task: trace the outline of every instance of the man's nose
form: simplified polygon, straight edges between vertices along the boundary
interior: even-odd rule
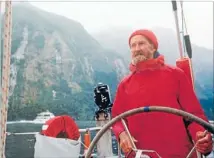
[[[136,48],[136,51],[139,51],[140,49],[140,47],[137,43],[135,50]]]

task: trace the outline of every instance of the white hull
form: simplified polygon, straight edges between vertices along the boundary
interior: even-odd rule
[[[37,124],[45,124],[46,121],[50,119],[45,119],[47,120],[33,120],[32,123]]]
[[[32,121],[32,123],[39,124],[45,124],[47,120],[48,121],[50,119],[55,117],[54,114],[48,111],[40,113],[39,113],[36,118]]]

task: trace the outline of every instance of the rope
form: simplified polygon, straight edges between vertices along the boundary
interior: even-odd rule
[[[1,153],[0,157],[3,158],[5,158],[5,152],[6,136],[6,132],[7,124],[6,126],[7,118],[8,105],[9,89],[10,70],[10,61],[11,43],[11,36],[12,24],[11,26],[12,20],[12,12],[11,14],[12,6],[11,1],[6,1],[5,4],[4,28],[3,51],[3,58],[2,83],[2,89],[1,106],[2,104],[1,111],[1,144],[0,149]]]
[[[195,150],[196,147],[198,142],[197,141],[189,153],[186,158],[191,158],[192,155],[194,150]],[[206,129],[203,134],[204,135],[206,135],[208,132]]]
[[[183,44],[184,56],[185,56],[187,51],[186,50],[184,38],[185,37],[183,36],[188,34],[187,28],[186,21],[184,13],[183,4],[183,0],[180,1],[181,10],[182,24],[182,30]]]
[[[183,44],[184,56],[186,56],[186,51],[184,37],[184,21],[183,8],[183,1],[181,0],[180,3],[181,9],[181,13],[182,21],[181,19],[182,23],[182,34]]]
[[[172,4],[175,18],[175,22],[177,35],[178,45],[179,50],[180,58],[183,58],[184,57],[183,52],[181,39],[180,34],[179,23],[177,11],[177,6],[176,1],[174,1],[172,0]]]
[[[182,14],[182,20],[183,18],[182,22],[184,23],[185,29],[186,34],[188,34],[186,22],[184,14],[183,4],[183,0],[180,1],[180,2]]]

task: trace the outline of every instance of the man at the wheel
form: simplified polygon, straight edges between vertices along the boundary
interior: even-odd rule
[[[191,84],[185,73],[181,69],[165,64],[163,55],[160,55],[158,51],[158,42],[154,33],[148,30],[137,30],[130,35],[129,44],[132,55],[132,60],[130,67],[131,74],[123,79],[119,85],[117,91],[112,110],[112,116],[114,117],[126,111],[139,107],[152,105],[163,106],[184,110],[205,120],[208,121],[195,94]],[[204,134],[205,129],[201,126],[193,122],[184,121],[183,118],[170,114],[153,112],[151,113],[143,113],[134,115],[126,118],[126,120],[129,130],[138,149],[154,150],[163,158],[185,158],[188,154],[194,145],[194,143],[197,143],[196,150],[204,155],[209,154],[212,150],[212,139],[210,133]],[[130,157],[134,156],[129,138],[121,122],[117,122],[113,127],[114,133],[124,153]],[[196,158],[196,152],[194,152],[192,157]],[[149,156],[155,157],[155,153]]]

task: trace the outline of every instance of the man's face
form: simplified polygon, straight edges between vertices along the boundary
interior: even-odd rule
[[[154,45],[145,37],[141,35],[136,35],[131,38],[130,45],[132,56],[132,64],[136,65],[139,62],[144,61],[150,59],[154,58],[153,57],[153,55],[155,51]]]

